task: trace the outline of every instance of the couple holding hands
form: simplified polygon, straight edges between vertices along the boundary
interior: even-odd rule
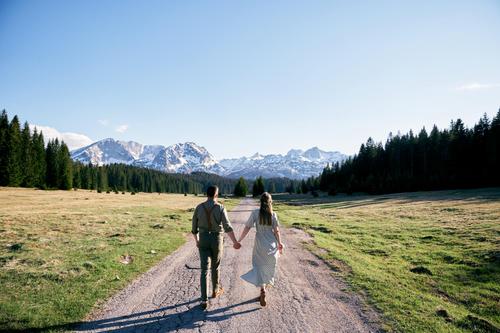
[[[218,193],[218,186],[210,186],[207,190],[207,200],[196,207],[192,220],[192,232],[199,250],[201,265],[201,309],[207,309],[208,305],[207,285],[208,281],[208,269],[210,261],[213,293],[212,298],[219,297],[224,291],[220,284],[219,277],[223,246],[223,232],[226,232],[232,241],[235,249],[241,248],[240,242],[244,239],[252,227],[256,227],[256,233],[252,257],[252,269],[241,277],[246,281],[260,288],[260,295],[259,299],[261,306],[266,306],[266,286],[273,285],[277,264],[278,256],[282,253],[283,247],[280,236],[279,223],[276,213],[272,210],[272,197],[268,192],[263,193],[260,199],[260,208],[252,211],[238,240],[237,240],[223,204],[217,203]]]

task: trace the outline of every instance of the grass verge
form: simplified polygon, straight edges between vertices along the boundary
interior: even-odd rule
[[[280,219],[285,225],[304,229],[314,237],[314,250],[324,259],[330,263],[334,273],[344,277],[356,291],[367,292],[369,300],[386,316],[388,331],[417,332],[500,332],[500,189],[426,192],[377,196],[327,197],[313,199],[305,196],[276,196],[275,200]]]

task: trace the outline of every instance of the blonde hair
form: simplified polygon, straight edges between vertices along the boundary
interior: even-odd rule
[[[261,195],[260,202],[259,223],[260,224],[268,225],[272,225],[272,216],[273,212],[272,205],[272,199],[271,195],[267,192],[265,192]]]

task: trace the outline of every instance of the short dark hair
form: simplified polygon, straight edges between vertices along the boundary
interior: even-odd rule
[[[207,188],[207,196],[210,197],[214,197],[215,195],[218,191],[218,187],[216,185],[212,185]]]

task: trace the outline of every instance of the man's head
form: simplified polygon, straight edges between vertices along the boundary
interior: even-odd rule
[[[218,187],[214,185],[212,185],[207,188],[207,197],[211,199],[214,199],[218,197]]]

